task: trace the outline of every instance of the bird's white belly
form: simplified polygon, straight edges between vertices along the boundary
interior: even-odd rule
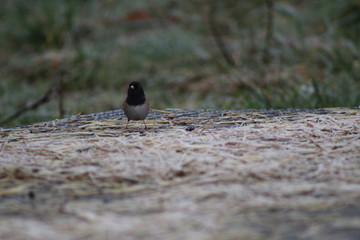
[[[133,120],[144,120],[148,114],[149,110],[147,105],[145,104],[142,105],[130,106],[129,105],[128,110],[126,116],[127,114],[128,119]]]

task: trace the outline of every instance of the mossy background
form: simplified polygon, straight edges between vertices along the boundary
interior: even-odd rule
[[[24,0],[1,0],[0,10],[0,120],[42,97],[49,88],[61,90],[63,114],[59,110],[59,94],[54,93],[48,102],[3,125],[8,126],[47,120],[74,115],[119,109],[125,96],[128,83],[134,80],[142,81],[154,109],[171,108],[197,109],[204,108],[234,109],[257,108],[293,108],[354,107],[360,105],[360,0],[304,0],[298,1],[274,0],[273,19],[273,37],[270,46],[266,42],[267,11],[266,0],[243,1],[229,0],[225,1],[203,0],[187,1],[165,0],[139,1],[51,0],[28,1]],[[211,18],[236,66],[229,65],[222,55],[209,27],[209,14],[211,8],[213,12]],[[269,54],[269,62],[263,61],[266,50]]]

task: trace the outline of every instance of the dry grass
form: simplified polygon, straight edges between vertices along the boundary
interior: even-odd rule
[[[45,127],[41,124],[25,128],[3,129],[0,140],[0,239],[210,239],[292,239],[296,238],[303,239],[354,239],[360,235],[360,114],[358,110],[344,109],[330,109],[322,114],[315,112],[287,112],[272,116],[266,112],[202,112],[195,116],[178,111],[153,114],[148,122],[150,129],[144,132],[142,123],[132,123],[129,129],[124,129],[124,120],[91,121],[82,119],[71,121],[77,125],[62,127]],[[193,123],[197,126],[194,131],[185,131],[185,124]]]

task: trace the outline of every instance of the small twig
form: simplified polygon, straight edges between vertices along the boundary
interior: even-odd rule
[[[151,110],[156,112],[168,114],[171,114],[171,112],[169,111],[154,109],[152,108]]]
[[[272,46],[273,36],[274,15],[274,0],[266,0],[265,3],[266,3],[267,11],[266,36],[264,49],[263,54],[263,63],[268,64],[270,61],[270,50]]]
[[[63,99],[64,93],[64,86],[63,75],[61,75],[59,81],[59,85],[57,89],[58,99],[58,104],[59,118],[63,118],[65,113],[64,106],[63,101],[64,103],[64,97]]]
[[[236,66],[236,64],[234,60],[228,50],[220,33],[218,30],[217,25],[215,19],[215,3],[212,3],[208,14],[208,22],[210,30],[211,33],[222,55],[226,61],[228,65],[232,67]]]
[[[55,89],[51,88],[46,91],[46,92],[42,97],[35,101],[23,107],[14,113],[9,116],[5,118],[0,121],[0,125],[3,125],[17,118],[26,112],[37,108],[42,105],[46,103],[50,100],[51,95],[53,94],[54,90]]]

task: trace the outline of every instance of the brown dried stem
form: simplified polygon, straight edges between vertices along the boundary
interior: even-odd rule
[[[51,88],[46,91],[46,92],[42,97],[31,103],[21,108],[17,111],[9,116],[5,118],[0,121],[0,125],[3,125],[10,122],[19,117],[25,113],[30,110],[33,110],[46,103],[49,101],[55,89]]]

